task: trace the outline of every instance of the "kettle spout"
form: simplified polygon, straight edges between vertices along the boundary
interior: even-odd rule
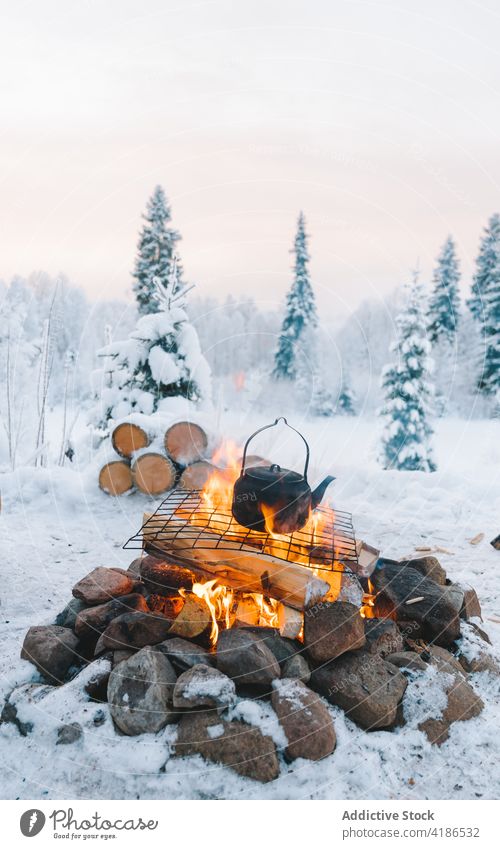
[[[322,500],[327,487],[331,482],[335,480],[335,477],[331,476],[327,476],[316,488],[311,495],[311,505],[313,510],[320,504]]]

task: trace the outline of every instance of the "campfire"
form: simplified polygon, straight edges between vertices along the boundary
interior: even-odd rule
[[[336,743],[334,720],[325,702],[335,706],[362,729],[391,729],[404,723],[408,681],[427,675],[424,686],[441,679],[446,705],[440,714],[423,715],[418,727],[433,744],[446,741],[451,723],[476,717],[484,705],[467,679],[467,673],[499,674],[498,664],[488,648],[488,637],[480,626],[481,609],[474,589],[452,583],[437,558],[429,554],[398,561],[383,558],[374,547],[355,539],[350,513],[319,503],[307,484],[307,458],[303,477],[252,455],[249,478],[272,489],[270,496],[259,501],[247,479],[239,488],[246,466],[238,446],[227,442],[211,462],[197,462],[190,467],[190,486],[171,490],[154,513],[146,514],[141,529],[124,546],[142,552],[126,569],[98,566],[73,586],[73,598],[51,625],[31,626],[25,637],[21,654],[52,687],[80,685],[90,700],[108,704],[109,719],[125,735],[155,734],[169,724],[177,723],[175,755],[201,754],[204,758],[262,782],[279,776],[278,744],[248,720],[248,699],[268,700],[288,742],[283,747],[284,759],[307,758],[314,761],[333,753]],[[32,697],[31,684],[7,697],[1,721],[14,723],[23,735],[32,731],[18,714],[18,704]],[[77,722],[62,728],[57,742],[73,743],[82,730]],[[284,494],[298,481],[301,500],[300,511],[290,510]],[[234,509],[238,492],[251,499],[249,511]],[[287,534],[275,529],[291,522],[297,525]],[[95,725],[107,719],[102,710],[94,718]]]
[[[220,630],[243,625],[278,628],[282,635],[301,639],[303,631],[303,614],[306,609],[321,601],[335,601],[339,596],[344,581],[353,579],[358,569],[357,549],[350,515],[322,505],[312,509],[305,526],[289,535],[273,532],[273,512],[264,505],[265,532],[252,530],[238,523],[232,514],[233,489],[240,473],[241,451],[235,443],[228,442],[221,447],[213,459],[214,464],[226,460],[223,468],[215,469],[201,489],[188,491],[176,490],[170,493],[153,514],[146,514],[141,530],[126,543],[126,548],[142,548],[148,556],[142,559],[141,575],[154,591],[156,609],[165,610],[166,598],[171,606],[179,596],[185,601],[193,596],[207,604],[211,616],[210,643],[215,647]]]

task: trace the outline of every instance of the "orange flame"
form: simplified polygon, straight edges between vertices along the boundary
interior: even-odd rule
[[[205,602],[210,612],[212,621],[211,625],[210,642],[212,646],[216,646],[221,627],[228,629],[233,626],[236,616],[236,603],[234,590],[224,585],[217,585],[217,578],[203,583],[193,583],[192,593]],[[259,614],[254,624],[261,626],[278,627],[278,607],[279,603],[277,600],[268,598],[258,593],[243,593],[239,595],[242,600],[251,599]],[[188,595],[187,590],[180,588],[179,593],[184,599]]]
[[[236,391],[239,392],[243,390],[245,386],[245,374],[242,370],[233,375],[233,379]]]
[[[368,593],[363,594],[363,601],[362,605],[360,609],[360,615],[364,618],[375,618],[375,613],[374,608],[376,595],[374,587],[370,579],[368,579]]]

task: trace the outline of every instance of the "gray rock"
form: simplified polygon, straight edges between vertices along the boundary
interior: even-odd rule
[[[97,567],[77,583],[73,588],[73,595],[84,602],[89,605],[95,605],[107,602],[111,599],[121,596],[129,594],[133,592],[135,582],[133,577],[124,570],[116,568]]]
[[[412,558],[400,561],[401,564],[408,566],[416,570],[425,577],[429,578],[439,585],[444,586],[446,582],[446,572],[436,557],[431,555]]]
[[[127,660],[136,653],[137,649],[130,648],[132,649],[123,649],[114,651],[112,657],[112,663],[113,667],[125,660]]]
[[[496,658],[485,651],[481,650],[474,657],[468,658],[463,654],[460,655],[459,662],[463,669],[468,673],[487,672],[497,676],[500,675],[500,665]]]
[[[217,668],[235,681],[237,686],[248,685],[269,686],[274,679],[280,677],[281,673],[279,665],[274,655],[262,639],[246,629],[229,629],[220,633],[217,646],[216,658]]]
[[[110,601],[104,604],[88,607],[78,613],[74,627],[75,632],[78,636],[97,635],[102,633],[114,619],[123,614],[130,611],[139,611],[148,613],[149,609],[144,597],[138,593],[132,593]]]
[[[27,736],[33,729],[33,723],[21,720],[18,714],[18,708],[24,705],[37,704],[41,701],[48,695],[53,692],[55,688],[51,685],[35,683],[26,683],[15,688],[9,695],[4,704],[0,718],[0,723],[10,723],[16,726],[21,736]]]
[[[70,629],[54,625],[36,626],[30,628],[25,637],[21,653],[21,658],[32,662],[50,683],[58,684],[63,683],[65,676],[71,665],[78,661],[77,649],[79,640]]]
[[[165,640],[170,631],[171,621],[163,616],[151,613],[137,612],[129,612],[115,618],[101,635],[94,650],[96,656],[107,650],[127,650],[131,648],[138,648],[159,643]]]
[[[310,666],[302,654],[297,654],[285,661],[282,667],[282,674],[283,678],[296,679],[302,681],[305,685],[310,680],[311,674]]]
[[[84,689],[88,696],[94,701],[104,702],[107,701],[107,690],[110,673],[110,669],[108,664],[103,666],[102,660],[92,662],[85,671],[87,678]],[[93,672],[91,669],[95,667]]]
[[[300,641],[280,636],[278,628],[256,626],[240,625],[238,629],[258,637],[271,651],[277,660],[281,668],[285,662],[299,652],[303,651],[303,646]]]
[[[382,657],[395,653],[402,652],[404,647],[404,642],[403,637],[397,625],[393,620],[389,619],[367,618],[365,623],[366,649],[373,654],[378,654]]]
[[[311,678],[311,685],[332,704],[339,706],[346,712],[347,716],[363,728],[372,729],[393,727],[397,720],[398,708],[407,686],[407,682],[401,671],[377,655],[362,651],[348,653],[321,668],[314,671]]]
[[[418,727],[424,732],[431,743],[441,746],[448,738],[451,724],[457,721],[466,721],[480,714],[484,706],[483,702],[470,685],[461,675],[453,675],[451,684],[447,688],[447,705],[440,718],[430,718],[420,723]]]
[[[326,706],[317,694],[312,692],[305,684],[298,680],[288,679],[283,679],[274,682],[271,700],[272,706],[277,715],[288,742],[285,752],[286,760],[293,760],[297,758],[303,758],[311,760],[319,760],[331,754],[336,746],[336,735],[332,719]]]
[[[65,745],[73,743],[80,739],[83,733],[83,730],[81,726],[78,722],[74,722],[63,726],[59,729],[57,738],[56,745],[63,744]]]
[[[460,585],[450,582],[448,582],[444,590],[450,602],[455,608],[459,617],[463,608],[465,594],[463,589]]]
[[[171,662],[177,670],[184,671],[198,664],[203,664],[209,666],[215,665],[215,655],[211,653],[207,650],[187,640],[176,637],[163,641],[155,646],[156,650],[162,652]]]
[[[407,651],[405,652],[399,652],[385,656],[386,661],[395,666],[402,669],[408,669],[414,671],[425,671],[429,665],[415,652]]]
[[[279,764],[275,745],[271,738],[263,735],[259,729],[238,721],[227,722],[213,713],[192,712],[184,714],[181,718],[175,752],[177,756],[199,754],[207,760],[230,768],[242,776],[263,782],[270,782],[279,776]]]
[[[448,587],[442,587],[413,568],[402,564],[386,564],[383,568],[376,570],[372,575],[371,580],[377,593],[376,607],[381,605],[394,611],[397,619],[405,621],[410,618],[420,624],[425,638],[445,647],[460,637],[460,620],[456,606]]]
[[[175,673],[168,659],[161,653],[147,646],[119,665],[111,671],[108,686],[108,701],[112,718],[121,731],[130,736],[146,733],[155,733],[168,724],[176,721],[176,714],[172,707],[172,700],[176,677]]]
[[[98,727],[104,724],[106,720],[106,715],[104,711],[105,710],[100,709],[95,712],[95,713],[93,717],[93,722],[94,726]]]
[[[141,565],[143,561],[143,556],[136,558],[131,562],[126,571],[132,576],[137,579],[140,579],[141,575]]]
[[[440,646],[428,645],[426,650],[423,654],[424,659],[428,660],[429,663],[435,666],[442,672],[459,675],[465,677],[465,673],[463,668],[456,657],[448,651]]]
[[[180,675],[175,685],[173,696],[173,707],[178,708],[188,708],[205,707],[216,708],[221,711],[232,705],[236,699],[235,686],[233,680],[218,670],[201,664],[197,664]]]
[[[477,636],[478,636],[485,642],[491,645],[491,641],[488,634],[480,627],[474,622],[469,622],[469,624],[472,628]]]
[[[320,602],[305,612],[304,619],[304,646],[312,661],[319,664],[335,659],[346,652],[361,648],[365,643],[364,621],[360,615],[358,608],[347,602]]]
[[[69,628],[74,630],[77,617],[79,613],[87,608],[87,605],[79,599],[73,598],[57,616],[55,620],[54,624],[58,626]]]
[[[482,614],[480,603],[476,591],[470,587],[464,587],[464,596],[462,608],[460,612],[460,617],[467,621],[473,618],[481,618]]]

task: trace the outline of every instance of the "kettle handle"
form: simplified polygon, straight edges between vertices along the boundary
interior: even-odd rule
[[[252,439],[264,430],[274,427],[281,421],[283,421],[285,425],[298,434],[304,442],[306,449],[306,458],[304,468],[304,478],[307,482],[307,476],[309,461],[309,446],[304,436],[296,429],[288,424],[286,417],[279,417],[272,423],[262,427],[255,431],[247,440],[244,447],[241,470],[241,475],[244,475],[247,450],[248,446]]]

